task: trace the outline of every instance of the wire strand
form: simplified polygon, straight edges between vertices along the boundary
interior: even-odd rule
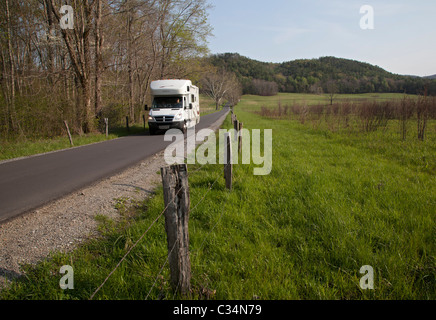
[[[108,280],[130,253],[138,244],[145,236],[154,225],[161,217],[165,212],[170,205],[170,204],[174,203],[174,199],[168,203],[165,208],[157,217],[148,228],[125,254],[115,267],[109,274],[102,283],[95,291],[91,296],[90,299],[91,301],[95,296],[105,284]],[[156,283],[159,276],[168,262],[169,258],[177,243],[176,241],[173,246],[171,250],[168,254],[164,264],[161,268],[150,290],[145,299],[146,301],[149,296]],[[200,200],[194,207],[190,212],[193,212],[204,200],[213,187],[219,179],[221,175],[218,176],[208,189]],[[217,223],[214,226],[209,232],[199,247],[201,248],[206,240],[221,220],[224,210],[224,205]],[[203,168],[207,164],[200,165],[202,166],[194,171],[194,173],[198,171]],[[225,163],[225,168],[232,163]],[[182,188],[177,191],[176,196],[179,194]],[[226,141],[225,149],[228,145],[228,142]],[[227,203],[229,193],[228,192],[226,201]],[[178,284],[175,294],[176,294],[179,285]]]
[[[146,297],[145,300],[147,300],[157,281],[164,268],[168,262],[169,260],[169,258],[172,253],[178,242],[176,240],[175,242],[170,252],[169,252],[165,262],[161,268],[158,274],[155,279],[155,280]]]
[[[148,228],[134,244],[126,253],[111,272],[109,274],[105,279],[103,282],[95,291],[91,296],[90,299],[91,300],[94,298],[95,294],[99,292],[99,291],[104,285],[107,281],[118,268],[130,253],[138,244],[144,237],[154,225],[161,217],[165,212],[170,205],[174,202],[174,198],[173,200],[169,202],[165,208],[157,217]],[[179,194],[182,189],[180,187],[176,194],[176,196]]]

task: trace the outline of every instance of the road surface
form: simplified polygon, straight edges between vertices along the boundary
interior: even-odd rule
[[[26,158],[18,160],[0,163],[0,223],[21,214],[39,207],[95,182],[118,173],[163,150],[172,142],[164,142],[164,135],[149,136],[149,134],[130,136],[99,143]],[[211,114],[202,117],[200,123],[196,126],[197,130],[209,127],[217,121],[227,112],[229,108],[224,108],[224,110]]]

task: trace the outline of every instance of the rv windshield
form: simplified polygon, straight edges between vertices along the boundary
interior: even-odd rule
[[[167,108],[182,108],[183,106],[182,98],[180,97],[155,97],[153,101],[152,108],[158,109]]]

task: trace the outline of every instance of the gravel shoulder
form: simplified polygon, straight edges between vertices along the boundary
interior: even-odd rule
[[[164,151],[143,161],[139,164],[121,173],[82,189],[74,193],[0,225],[0,287],[9,281],[22,275],[20,267],[23,264],[34,264],[46,258],[51,252],[66,252],[74,249],[77,245],[86,240],[97,235],[97,228],[98,224],[95,218],[99,214],[115,220],[119,217],[118,211],[115,207],[116,199],[123,198],[134,200],[143,200],[151,196],[162,179],[158,173],[161,167],[166,166],[163,156]]]
[[[7,285],[10,281],[23,275],[21,264],[35,264],[45,259],[53,252],[69,252],[75,248],[84,241],[98,235],[97,229],[98,223],[95,219],[97,215],[103,215],[115,220],[120,216],[115,206],[116,200],[120,198],[126,198],[136,201],[143,200],[153,195],[156,187],[161,183],[160,168],[167,165],[164,158],[164,151],[161,152],[116,175],[93,184],[37,209],[13,219],[0,224],[0,287]],[[225,115],[209,128],[215,131],[220,127],[226,116]]]

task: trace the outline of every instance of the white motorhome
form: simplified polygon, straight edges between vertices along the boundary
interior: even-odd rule
[[[159,130],[167,130],[171,128],[177,128],[185,132],[187,128],[193,127],[200,122],[199,88],[194,86],[190,80],[159,80],[151,82],[151,86],[152,104],[149,113],[148,123],[151,136]]]

